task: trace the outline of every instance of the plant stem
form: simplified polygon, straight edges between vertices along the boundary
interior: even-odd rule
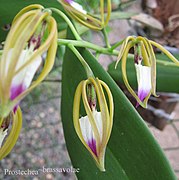
[[[82,47],[91,49],[101,54],[105,54],[109,55],[118,56],[119,52],[118,50],[112,50],[111,52],[111,48],[107,48],[99,46],[89,42],[82,40],[79,41],[75,40],[58,39],[58,45],[67,45],[67,46],[71,45],[77,47]],[[165,61],[158,59],[156,61],[157,64],[160,64],[165,66],[178,67],[178,65],[172,62]],[[133,54],[128,54],[128,58],[133,58]],[[121,42],[122,44],[122,41]]]
[[[110,48],[105,48],[94,44],[86,41],[81,40],[79,41],[74,40],[58,39],[58,45],[68,45],[70,44],[76,47],[83,47],[91,49],[103,54],[114,55],[114,56],[118,56],[119,52],[120,51],[114,50],[112,52]]]
[[[120,41],[113,45],[111,48],[112,51],[122,44],[124,40],[123,40],[121,41]]]
[[[102,31],[104,38],[104,42],[105,40],[106,46],[107,48],[111,48],[111,46],[109,42],[108,36],[105,28],[104,27]]]
[[[73,52],[77,57],[81,63],[85,70],[87,75],[87,77],[94,77],[93,73],[91,69],[84,59],[75,47],[71,44],[68,45],[68,46]]]
[[[56,13],[65,20],[68,25],[70,28],[72,32],[77,40],[81,40],[81,38],[76,30],[74,26],[66,15],[61,11],[55,8],[47,8],[49,9]]]

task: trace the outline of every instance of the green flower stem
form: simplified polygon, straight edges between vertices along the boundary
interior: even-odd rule
[[[111,48],[105,48],[91,43],[86,41],[80,40],[81,41],[74,40],[58,39],[58,45],[67,45],[67,46],[71,45],[77,47],[82,47],[91,49],[95,51],[100,54],[105,54],[109,55],[118,56],[119,52],[118,50],[113,50],[111,51],[112,46]],[[161,59],[157,59],[157,64],[160,64],[165,66],[178,67],[178,65],[172,62],[160,60]],[[134,58],[134,55],[132,54],[128,54],[128,58]],[[122,41],[121,42],[122,44]]]
[[[102,31],[104,38],[107,48],[111,48],[111,46],[109,42],[108,36],[105,28],[104,27]]]
[[[66,15],[61,11],[55,8],[47,8],[49,9],[56,13],[65,20],[68,25],[70,28],[72,32],[77,40],[81,40],[81,38],[76,30],[74,26]]]
[[[120,41],[115,44],[110,48],[111,50],[112,51],[118,47],[122,44],[124,40],[123,40],[121,41]]]
[[[87,77],[94,77],[94,75],[91,69],[84,59],[78,51],[73,45],[69,44],[68,46],[73,52],[77,57],[81,63],[85,70],[87,75]]]
[[[110,48],[105,48],[94,44],[86,41],[81,40],[79,41],[74,40],[58,39],[58,45],[68,45],[70,44],[76,47],[83,47],[91,49],[98,52],[98,53],[111,55],[118,56],[119,52],[120,51],[114,50],[112,52]]]
[[[102,55],[98,52],[96,52],[96,56],[95,56],[98,61],[100,55]]]

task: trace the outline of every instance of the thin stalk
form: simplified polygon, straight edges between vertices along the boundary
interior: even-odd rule
[[[114,50],[112,52],[110,48],[105,48],[94,44],[83,40],[79,41],[74,40],[58,39],[58,45],[68,45],[70,44],[76,47],[83,47],[91,49],[98,52],[98,53],[111,55],[118,56],[119,52],[120,51]]]
[[[104,42],[105,40],[106,46],[107,48],[111,48],[111,46],[109,42],[108,36],[105,28],[104,27],[102,31],[104,38]]]
[[[65,20],[68,25],[70,28],[72,32],[77,40],[81,40],[81,38],[76,30],[74,26],[66,15],[61,11],[55,8],[48,8],[51,10],[56,13]]]
[[[97,52],[97,53],[110,55],[117,56],[119,55],[119,51],[117,50],[112,50],[111,52],[111,48],[107,48],[99,46],[89,42],[82,40],[79,41],[75,40],[58,39],[58,45],[65,45],[69,46],[70,45],[77,47],[81,47],[88,48]],[[168,62],[163,60],[157,59],[156,62],[158,64],[164,65],[165,66],[178,67],[178,65],[172,62]],[[128,58],[133,58],[134,56],[134,55],[129,53],[128,56]]]
[[[111,51],[112,51],[121,45],[123,45],[121,44],[125,41],[123,40],[121,41],[120,41],[115,44],[111,47]]]
[[[84,68],[86,72],[88,78],[89,77],[94,77],[93,73],[91,69],[84,59],[78,51],[74,46],[70,44],[70,45],[67,46],[73,51],[73,52],[79,60]]]

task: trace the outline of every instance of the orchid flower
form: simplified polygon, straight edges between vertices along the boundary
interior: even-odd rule
[[[124,82],[128,90],[133,96],[136,100],[137,101],[137,105],[136,106],[140,105],[145,108],[147,107],[147,103],[150,96],[152,94],[157,97],[156,92],[156,58],[153,49],[152,45],[158,48],[170,58],[175,64],[179,66],[179,61],[169,52],[159,44],[146,38],[139,36],[140,37],[129,36],[122,43],[117,62],[116,63],[116,68],[121,58],[122,64],[122,73]],[[138,89],[138,93],[136,94],[130,85],[128,81],[126,69],[126,65],[127,57],[129,51],[133,46],[134,48],[134,61],[137,77]]]
[[[101,171],[105,171],[104,163],[106,146],[110,137],[111,132],[113,123],[113,99],[110,90],[106,84],[102,81],[97,78],[88,78],[87,80],[83,80],[78,86],[75,93],[73,110],[73,114],[74,126],[77,134],[83,144],[90,153],[97,165]],[[81,97],[82,95],[83,104],[85,109],[86,115],[80,118],[80,103]],[[107,95],[109,102],[109,107],[107,104],[106,98],[104,94],[103,87],[107,93]],[[99,110],[96,109],[97,102],[99,106]]]
[[[45,78],[52,68],[54,63],[56,53],[57,45],[57,27],[56,22],[49,12],[44,10],[43,6],[37,5],[30,5],[23,9],[18,13],[14,19],[9,33],[7,37],[1,58],[0,65],[0,117],[6,117],[11,112],[12,108],[15,114],[19,101],[23,98],[35,87]],[[33,81],[35,74],[37,74],[37,71],[39,71],[39,75],[35,81]]]
[[[108,15],[104,16],[104,0],[100,0],[100,14],[99,18],[92,15],[85,10],[82,5],[81,5],[73,0],[58,0],[62,5],[67,13],[74,19],[85,26],[91,29],[96,30],[100,30],[104,28],[107,25],[110,18],[111,10],[111,0],[107,0],[107,14]]]

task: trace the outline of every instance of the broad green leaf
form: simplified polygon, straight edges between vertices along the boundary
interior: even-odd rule
[[[121,180],[129,179],[132,180],[172,180],[176,179],[175,175],[168,162],[163,152],[150,132],[147,126],[120,89],[112,79],[97,62],[93,55],[92,55],[86,50],[82,48],[79,51],[85,59],[94,72],[95,76],[106,82],[111,89],[114,99],[115,110],[114,113],[114,123],[111,137],[107,148],[105,162],[106,172],[101,172],[99,171],[89,153],[82,144],[76,134],[73,125],[72,113],[74,92],[80,81],[86,79],[86,76],[83,68],[79,61],[71,51],[67,48],[63,64],[62,81],[62,96],[61,109],[63,126],[67,147],[72,163],[75,168],[80,168],[80,172],[76,174],[79,180]],[[69,37],[73,39],[73,36]]]
[[[40,4],[44,6],[45,8],[54,7],[59,8],[57,9],[62,9],[61,5],[60,4],[57,0],[1,0],[0,3],[0,42],[4,40],[6,36],[8,31],[5,31],[4,29],[4,25],[9,24],[11,24],[12,21],[15,16],[20,10],[26,6],[27,6],[31,4]],[[56,20],[60,19],[58,18],[60,17],[54,16],[57,17]]]
[[[159,64],[157,62],[157,91],[160,92],[168,92],[179,93],[179,67],[174,66],[170,66]],[[135,89],[137,89],[137,84],[136,75],[133,58],[128,58],[127,65],[126,64],[127,70],[128,78],[131,86]],[[115,70],[115,62],[114,62],[110,64],[108,68],[108,72],[115,81],[120,84],[120,83],[123,84],[123,82],[121,70],[121,64],[120,62]],[[157,55],[156,58],[165,61],[169,62],[167,61],[173,62],[164,55]],[[179,56],[175,56],[178,57],[179,57]]]

